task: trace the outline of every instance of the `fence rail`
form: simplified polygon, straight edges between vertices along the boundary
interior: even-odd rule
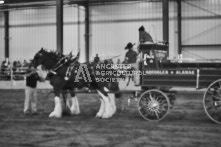
[[[25,76],[24,76],[27,72],[28,68],[27,67],[23,67],[15,68],[11,67],[13,68],[1,68],[0,75],[0,80],[24,80],[25,78]]]
[[[25,87],[25,82],[26,76],[28,69],[28,67],[22,67],[16,68],[10,67],[12,68],[1,68],[0,73],[0,89],[24,89]],[[50,81],[46,81],[44,82],[38,82],[38,89],[52,89],[52,87],[49,82]]]

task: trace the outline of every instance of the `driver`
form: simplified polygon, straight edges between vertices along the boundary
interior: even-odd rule
[[[134,46],[135,45],[130,42],[126,45],[125,50],[128,50],[125,56],[125,58],[124,63],[129,64],[131,64],[131,68],[132,67],[134,71],[138,71],[138,64],[137,62],[138,54],[136,51],[135,52],[133,48]],[[139,75],[134,75],[134,81],[136,86],[139,86],[140,82]]]
[[[150,34],[146,32],[145,28],[143,27],[145,26],[141,26],[138,30],[139,30],[139,41],[140,43],[144,43],[150,41],[148,42],[153,42],[153,40]]]
[[[150,34],[146,32],[145,28],[143,27],[145,26],[142,26],[138,29],[139,33],[139,41],[138,50],[140,54],[140,44],[147,43],[145,42],[153,43],[153,40]]]

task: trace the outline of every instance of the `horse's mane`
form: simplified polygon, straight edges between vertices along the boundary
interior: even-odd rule
[[[41,51],[48,55],[52,58],[57,60],[64,56],[63,54],[53,50],[48,51],[47,49],[42,49]]]

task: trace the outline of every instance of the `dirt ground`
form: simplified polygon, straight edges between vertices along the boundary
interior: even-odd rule
[[[110,119],[99,119],[94,117],[99,108],[98,94],[78,94],[81,111],[81,114],[77,116],[64,116],[63,118],[59,119],[48,118],[49,113],[53,110],[54,105],[52,96],[47,96],[48,91],[38,91],[38,106],[39,114],[24,116],[22,112],[24,99],[24,90],[0,90],[0,147],[25,146],[38,147],[74,147],[83,146],[90,147],[95,146],[99,147],[103,146],[112,147],[153,147],[157,146],[168,147],[199,147],[203,146],[208,147],[216,147],[221,146],[221,126],[212,122],[206,115],[203,109],[202,101],[203,93],[199,92],[190,93],[184,92],[180,92],[176,94],[175,106],[164,120],[154,123],[146,121],[139,115],[136,105],[136,101],[132,100],[130,106],[127,105],[127,95],[124,95],[124,99],[123,104],[126,110],[122,111],[120,105],[119,100],[116,101],[118,108],[117,113]]]

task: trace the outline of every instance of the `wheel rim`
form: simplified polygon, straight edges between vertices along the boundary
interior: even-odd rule
[[[207,115],[210,119],[216,123],[221,124],[221,80],[216,80],[218,81],[213,82],[207,89],[204,95],[203,101],[204,109]]]
[[[151,121],[157,121],[161,120],[165,118],[169,111],[169,107],[170,105],[169,100],[166,94],[165,94],[159,90],[149,90],[145,92],[140,96],[140,98],[138,102],[138,110],[141,116],[145,119]]]

